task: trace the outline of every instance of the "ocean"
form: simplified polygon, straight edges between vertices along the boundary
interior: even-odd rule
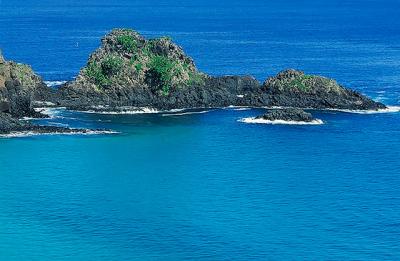
[[[34,120],[41,124],[110,130],[114,133],[95,135],[48,135],[6,138],[0,138],[0,260],[325,260],[400,260],[400,112],[362,113],[331,111],[313,111],[314,116],[324,122],[318,125],[278,125],[245,123],[242,119],[261,115],[266,109],[232,108],[151,113],[103,114],[69,111],[60,108],[49,110],[50,119]],[[260,82],[288,67],[334,78],[343,85],[357,90],[395,108],[400,106],[400,2],[395,0],[313,1],[309,0],[257,1],[174,1],[36,0],[0,0],[0,48],[7,59],[28,63],[50,84],[71,80],[85,64],[89,54],[99,46],[101,37],[113,28],[122,27],[133,28],[147,37],[170,36],[192,57],[201,70],[212,75],[254,75]]]

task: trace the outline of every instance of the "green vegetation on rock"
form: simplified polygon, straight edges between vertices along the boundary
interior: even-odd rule
[[[177,63],[174,61],[164,56],[154,55],[156,56],[151,57],[151,60],[149,65],[150,71],[155,73],[159,78],[161,82],[162,91],[164,95],[168,95],[169,92],[171,87],[171,83],[174,76],[176,76],[179,71],[178,70]]]
[[[123,66],[123,62],[122,58],[115,56],[108,56],[102,61],[101,65],[101,69],[103,74],[109,76],[109,77],[112,76],[116,75],[122,68]]]
[[[110,81],[106,75],[104,75],[101,67],[98,63],[94,61],[95,62],[90,62],[87,66],[85,70],[86,75],[96,84],[100,86],[102,86],[106,85],[110,83]]]
[[[133,36],[127,33],[128,34],[125,34],[117,36],[117,43],[121,45],[123,48],[125,50],[132,53],[136,52],[138,47],[137,46],[137,42]]]
[[[204,84],[204,76],[202,74],[198,73],[189,72],[189,79],[187,83],[189,85],[200,85]]]
[[[171,41],[171,38],[165,37],[147,40],[134,31],[125,29],[116,29],[104,37],[102,47],[93,53],[87,65],[82,72],[84,77],[80,78],[84,84],[88,79],[98,87],[103,87],[109,85],[122,87],[127,86],[140,86],[149,87],[153,90],[157,90],[159,94],[168,95],[173,88],[188,86],[204,82],[204,75],[198,72],[191,59],[185,55],[182,49]]]
[[[288,85],[291,88],[296,88],[302,91],[306,91],[311,88],[310,84],[310,80],[314,79],[313,78],[312,76],[306,75],[300,75],[291,80]]]
[[[26,86],[29,87],[35,85],[35,82],[33,78],[34,73],[31,67],[25,64],[22,64],[18,63],[13,67],[12,68],[12,72],[17,78],[20,82],[22,86]]]
[[[287,70],[280,73],[275,77],[270,78],[263,84],[269,88],[277,89],[281,91],[290,90],[307,93],[324,92],[334,92],[338,93],[342,92],[343,88],[335,81],[324,77],[311,75],[307,75],[300,71],[292,70]]]
[[[143,69],[143,64],[139,62],[140,63],[135,64],[135,69],[139,74]]]
[[[96,85],[103,86],[111,84],[111,77],[119,73],[124,65],[123,59],[119,57],[110,55],[106,57],[99,63],[95,61],[90,61],[85,69],[86,74]]]

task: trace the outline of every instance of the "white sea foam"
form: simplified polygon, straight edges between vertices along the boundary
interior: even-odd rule
[[[54,87],[59,86],[66,83],[68,81],[44,81],[45,84],[49,87]]]
[[[355,110],[337,109],[330,109],[328,110],[335,111],[344,112],[348,113],[365,114],[374,114],[389,113],[393,113],[400,112],[400,106],[389,106],[385,109],[373,110]]]
[[[274,121],[262,119],[257,119],[254,117],[247,117],[249,118],[244,118],[237,120],[240,122],[252,124],[267,124],[278,125],[276,124],[283,125],[320,125],[325,123],[322,120],[318,119],[316,119],[310,122],[300,121],[294,121],[276,120],[272,120]]]
[[[47,107],[38,107],[33,109],[37,112],[39,112],[48,116],[51,118],[56,118],[58,114],[59,114],[61,110],[65,110],[67,108],[63,107],[55,107],[51,108]]]
[[[170,113],[162,114],[162,116],[181,116],[195,114],[203,114],[209,112],[210,112],[210,110],[207,110],[203,111],[193,111],[178,113]]]
[[[91,135],[102,135],[119,134],[120,132],[104,130],[86,130],[86,132],[80,132],[66,133],[58,132],[44,133],[40,133],[32,131],[10,132],[12,133],[6,134],[0,134],[0,138],[19,138],[37,136],[44,136],[65,135],[69,135],[67,136],[76,135],[82,136]]]
[[[237,106],[231,105],[227,107],[223,107],[222,109],[227,110],[232,110],[237,111],[248,110],[252,109],[252,107],[246,106]]]
[[[241,108],[235,108],[232,110],[237,111],[242,111],[249,110],[252,108],[243,107]]]
[[[25,121],[30,120],[40,119],[39,118],[29,117],[28,117],[24,117],[19,120]]]
[[[47,101],[33,101],[32,104],[34,107],[54,107],[55,105],[54,103]]]
[[[132,106],[132,108],[120,110],[121,111],[109,111],[105,110],[101,111],[96,110],[78,111],[79,112],[83,113],[96,114],[100,114],[117,115],[121,115],[128,114],[126,115],[141,114],[153,114],[161,112],[157,110],[156,109],[144,107],[142,108],[133,108]],[[102,108],[101,108],[99,109],[104,109]]]
[[[386,109],[370,110],[359,110],[339,109],[328,109],[330,108],[324,109],[306,108],[302,108],[300,109],[306,110],[310,110],[329,111],[334,111],[350,113],[361,114],[374,114],[389,113],[393,113],[400,112],[400,106],[387,106],[387,108]],[[284,107],[278,106],[274,106],[272,107],[263,107],[261,108],[270,109],[278,109],[293,108],[291,107]]]
[[[94,114],[98,114],[119,115],[124,115],[145,114],[151,114],[168,113],[172,113],[179,112],[187,110],[188,109],[174,109],[161,111],[153,108],[147,107],[120,107],[119,110],[111,111],[113,110],[103,110],[107,108],[108,107],[100,106],[95,106],[93,110],[79,111],[76,112]]]

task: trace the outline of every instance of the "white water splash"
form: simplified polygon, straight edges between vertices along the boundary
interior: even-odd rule
[[[80,111],[76,111],[78,112],[92,114],[99,114],[118,115],[125,115],[144,114],[153,114],[160,113],[160,111],[156,110],[156,109],[144,107],[140,108],[132,107],[132,108],[120,110],[121,111],[102,111],[94,110]]]
[[[242,107],[244,108],[238,108],[232,109],[235,111],[242,111],[249,110],[252,108],[248,108]]]
[[[231,105],[227,107],[224,107],[221,109],[228,110],[241,111],[248,110],[252,109],[252,107],[246,106],[235,106]]]
[[[274,121],[262,119],[258,119],[254,117],[250,117],[248,118],[244,118],[237,120],[240,122],[251,124],[260,124],[285,125],[321,125],[325,123],[322,120],[318,119],[316,119],[310,122],[300,121],[294,121],[276,120],[272,120]]]
[[[389,106],[385,109],[371,110],[354,110],[336,109],[328,109],[331,111],[336,111],[349,113],[362,114],[372,114],[391,113],[395,113],[400,112],[400,106]]]
[[[56,87],[64,84],[68,81],[44,81],[45,84],[49,87]]]
[[[64,107],[55,107],[51,108],[47,107],[38,107],[33,109],[37,112],[39,112],[48,116],[52,119],[57,118],[57,116],[61,111],[67,109]]]
[[[180,113],[172,113],[162,114],[162,116],[181,116],[195,114],[202,114],[212,111],[210,110],[206,110],[204,111],[192,111]]]
[[[0,138],[19,138],[37,136],[52,136],[57,135],[57,136],[61,135],[66,136],[77,135],[81,136],[92,135],[102,135],[119,134],[120,132],[105,130],[84,130],[87,132],[76,132],[66,133],[58,132],[42,133],[31,131],[12,132],[8,134],[0,134]]]

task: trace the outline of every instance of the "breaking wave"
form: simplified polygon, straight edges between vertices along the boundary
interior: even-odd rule
[[[389,106],[385,109],[373,110],[355,110],[337,109],[331,109],[329,110],[336,111],[349,113],[364,114],[374,114],[389,113],[393,113],[400,112],[400,106]]]
[[[32,131],[10,132],[12,133],[6,134],[0,134],[0,138],[19,138],[37,136],[42,136],[63,135],[69,135],[67,136],[74,135],[84,136],[89,135],[104,135],[115,134],[119,134],[120,132],[113,131],[107,130],[85,130],[85,132],[73,132],[69,133],[55,132],[43,133]]]
[[[206,110],[204,111],[193,111],[178,113],[167,113],[161,115],[163,116],[181,116],[195,114],[202,114],[212,111],[210,110]]]
[[[258,119],[254,117],[250,117],[248,118],[244,118],[237,120],[240,122],[252,124],[260,124],[285,125],[321,125],[325,123],[322,120],[318,119],[316,119],[310,122],[300,121],[294,121],[276,120],[272,120],[274,121],[262,119]]]
[[[96,110],[98,109],[82,111],[77,111],[77,112],[93,114],[99,114],[118,115],[122,115],[127,114],[125,115],[136,114],[154,114],[159,113],[161,112],[157,110],[152,108],[142,107],[144,108],[131,108],[118,111]]]
[[[45,84],[49,87],[56,87],[64,84],[68,81],[44,81]]]

